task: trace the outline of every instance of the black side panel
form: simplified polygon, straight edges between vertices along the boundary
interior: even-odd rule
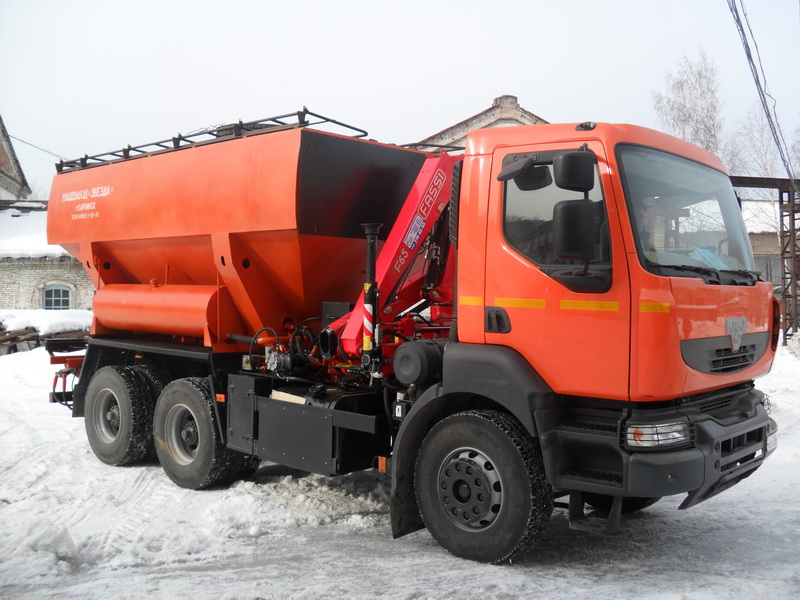
[[[329,135],[305,129],[302,134],[298,179],[297,223],[299,234],[360,238],[365,237],[360,223],[379,223],[390,224],[394,222],[425,160],[425,155],[414,151]],[[392,227],[384,226],[378,239],[385,240]]]
[[[265,378],[259,378],[248,375],[234,375],[229,376],[228,383],[227,422],[227,447],[249,455],[255,454],[254,442],[258,437],[256,415],[256,395],[268,395],[271,382]]]
[[[508,347],[463,343],[451,343],[446,347],[444,356],[443,395],[449,395],[463,393],[483,396],[501,404],[516,416],[532,436],[537,437],[534,421],[534,410],[552,407],[555,396],[551,388],[520,354]]]
[[[337,473],[333,441],[334,429],[332,412],[326,409],[265,398],[257,398],[259,425],[259,438],[256,443],[257,455],[264,460],[272,461],[286,466],[316,473],[332,475]]]

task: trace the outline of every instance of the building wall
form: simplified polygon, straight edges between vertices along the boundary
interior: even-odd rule
[[[94,288],[84,270],[74,258],[67,256],[50,258],[16,258],[4,257],[0,258],[0,308],[11,309],[40,309],[44,307],[44,289],[50,285],[61,285],[70,289],[70,309],[91,309]]]
[[[772,283],[776,290],[782,289],[783,283],[783,272],[781,260],[781,248],[779,235],[775,232],[766,232],[762,233],[748,233],[753,250],[756,271],[760,273],[763,279]]]

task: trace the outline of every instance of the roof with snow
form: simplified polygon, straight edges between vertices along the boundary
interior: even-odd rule
[[[59,246],[55,246],[47,244],[46,226],[47,212],[40,210],[31,210],[27,212],[18,208],[8,208],[0,211],[0,258],[52,258],[65,256],[69,253]]]

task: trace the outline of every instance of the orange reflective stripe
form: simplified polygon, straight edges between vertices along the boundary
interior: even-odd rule
[[[483,297],[469,296],[460,296],[459,299],[459,304],[466,306],[482,306],[484,302],[483,301]]]
[[[547,303],[545,299],[514,298],[495,298],[495,306],[507,308],[546,308]]]
[[[619,302],[613,301],[578,301],[562,300],[560,303],[560,308],[564,310],[598,311],[619,311]]]
[[[670,313],[670,303],[650,302],[639,302],[639,308],[640,312],[645,313]]]

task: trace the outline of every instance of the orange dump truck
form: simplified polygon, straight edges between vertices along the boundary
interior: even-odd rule
[[[391,475],[391,524],[396,537],[426,526],[441,545],[458,556],[488,562],[508,561],[531,549],[546,527],[557,498],[568,508],[571,526],[618,528],[623,514],[645,508],[664,495],[686,494],[681,509],[702,502],[752,474],[775,448],[778,431],[753,380],[769,371],[778,344],[780,311],[770,284],[760,280],[732,186],[718,158],[692,145],[646,128],[605,124],[542,125],[474,131],[462,154],[426,153],[329,131],[332,121],[305,111],[262,121],[238,124],[60,164],[49,203],[48,236],[78,259],[96,285],[92,332],[83,359],[58,354],[77,345],[60,341],[49,349],[80,377],[72,393],[53,394],[84,418],[89,442],[100,461],[121,466],[156,454],[167,476],[190,489],[225,484],[253,472],[262,459],[329,476],[373,467]]]

